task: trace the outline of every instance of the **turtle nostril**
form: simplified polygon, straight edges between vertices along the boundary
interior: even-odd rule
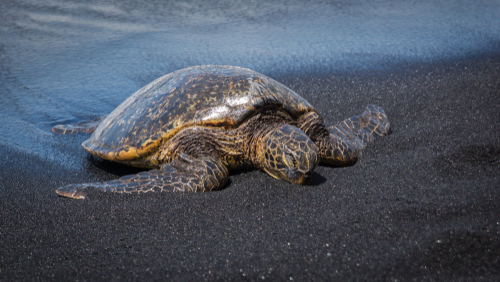
[[[304,175],[306,177],[311,177],[312,173],[311,171],[307,171]]]

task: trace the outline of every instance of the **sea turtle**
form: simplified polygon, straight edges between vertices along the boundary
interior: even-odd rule
[[[379,106],[369,105],[361,115],[352,117],[334,126],[326,127],[319,113],[303,98],[282,84],[266,76],[249,69],[239,67],[206,65],[185,68],[158,78],[132,95],[107,116],[73,125],[57,125],[52,132],[64,134],[84,131],[93,135],[81,145],[89,152],[101,158],[151,170],[105,182],[67,185],[56,190],[59,195],[79,199],[85,198],[84,188],[93,187],[103,191],[128,193],[169,190],[174,191],[210,191],[222,188],[227,181],[229,170],[243,168],[260,168],[272,177],[297,184],[306,184],[310,181],[312,172],[319,163],[336,166],[344,166],[354,164],[365,145],[375,137],[389,133],[390,125],[385,113]]]

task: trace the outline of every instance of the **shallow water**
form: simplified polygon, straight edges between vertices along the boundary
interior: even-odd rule
[[[29,156],[61,162],[62,166],[71,167],[67,154],[58,145],[59,140],[50,130],[52,125],[94,118],[108,113],[135,91],[159,76],[184,67],[203,64],[228,64],[251,68],[273,77],[290,74],[336,72],[389,68],[405,62],[428,62],[499,52],[500,32],[500,1],[414,1],[406,3],[399,1],[338,1],[333,3],[278,1],[218,1],[214,3],[146,1],[120,1],[103,4],[99,1],[0,1],[0,145],[22,152]]]

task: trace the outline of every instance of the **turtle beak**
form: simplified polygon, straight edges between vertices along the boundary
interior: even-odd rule
[[[312,179],[312,171],[308,171],[304,173],[300,171],[291,171],[278,173],[276,174],[271,172],[265,168],[262,168],[266,173],[274,178],[284,180],[290,183],[294,184],[303,185],[309,185]]]
[[[308,171],[304,173],[299,171],[294,171],[296,172],[293,172],[288,175],[288,179],[285,179],[291,183],[301,185],[309,185],[312,179],[312,171]]]
[[[309,185],[311,183],[312,177],[312,171],[308,171],[302,175],[300,179],[301,179],[301,182],[298,184],[305,185]]]

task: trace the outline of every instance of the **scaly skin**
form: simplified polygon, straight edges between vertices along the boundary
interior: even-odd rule
[[[128,175],[115,180],[97,183],[73,184],[57,189],[56,193],[62,196],[77,199],[86,199],[85,189],[91,186],[104,192],[131,193],[141,193],[153,191],[159,192],[164,191],[206,192],[221,189],[227,181],[228,177],[228,170],[217,158],[205,157],[196,159],[184,154],[171,163],[164,164],[159,170],[152,170],[134,175]]]
[[[295,184],[308,184],[311,180],[312,172],[318,164],[318,148],[308,137],[303,131],[294,126],[286,124],[276,126],[276,128],[267,133],[257,146],[257,162],[256,166],[259,167],[272,176]]]
[[[346,166],[353,165],[357,160],[360,154],[367,144],[375,139],[375,137],[389,134],[390,130],[390,124],[385,113],[382,108],[374,105],[368,105],[363,114],[349,118],[336,125],[326,128],[320,115],[315,112],[308,113],[299,119],[299,128],[303,130],[313,141],[318,147],[318,154],[320,158],[320,163],[333,166]]]

